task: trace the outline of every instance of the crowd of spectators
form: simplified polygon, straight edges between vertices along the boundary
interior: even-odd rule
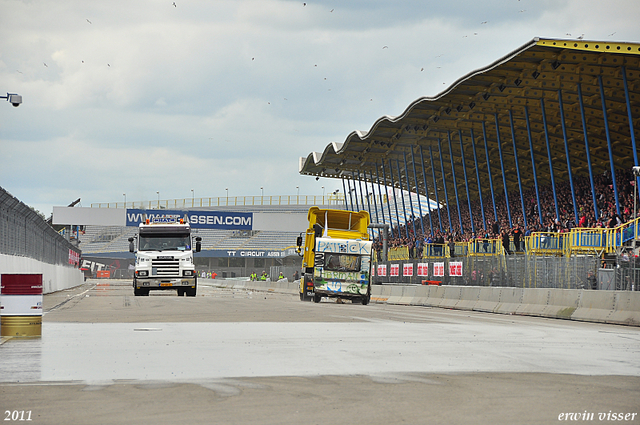
[[[457,242],[467,242],[479,239],[500,239],[509,253],[509,246],[519,249],[524,238],[534,232],[568,232],[575,227],[597,228],[616,227],[634,218],[634,177],[630,171],[616,169],[615,173],[620,212],[616,208],[613,183],[610,171],[594,176],[594,188],[598,215],[594,209],[593,195],[589,176],[574,177],[575,202],[578,214],[574,214],[573,198],[569,181],[556,184],[557,214],[552,185],[538,188],[540,212],[535,187],[523,192],[524,206],[524,215],[519,191],[509,193],[510,221],[504,194],[495,196],[495,215],[493,203],[490,197],[483,199],[484,221],[482,213],[480,200],[472,201],[470,216],[468,203],[464,200],[460,205],[460,218],[456,203],[433,210],[421,217],[411,215],[405,224],[398,225],[395,221],[390,234],[389,247],[408,246],[411,257],[416,258],[421,257],[426,244],[448,245],[452,246]],[[374,249],[380,250],[382,243],[378,236],[374,241]]]

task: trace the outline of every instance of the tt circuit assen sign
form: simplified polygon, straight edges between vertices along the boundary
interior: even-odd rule
[[[190,211],[170,210],[155,210],[127,209],[126,216],[126,226],[137,226],[142,223],[147,219],[153,222],[163,218],[180,219],[184,219],[185,223],[189,223],[192,228],[235,230],[252,230],[253,226],[253,213],[230,212],[210,211],[200,211],[194,210]]]

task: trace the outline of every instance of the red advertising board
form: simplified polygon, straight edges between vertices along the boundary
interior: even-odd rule
[[[399,264],[390,264],[390,276],[394,277],[399,276]]]
[[[403,276],[407,277],[408,276],[413,276],[413,264],[411,263],[405,263],[407,264],[403,264]]]
[[[385,265],[378,265],[377,275],[381,277],[383,277],[387,275],[387,266]]]
[[[2,274],[0,278],[0,294],[5,295],[39,295],[43,294],[42,274]]]
[[[428,276],[428,263],[418,263],[417,268],[417,275],[423,277]]]

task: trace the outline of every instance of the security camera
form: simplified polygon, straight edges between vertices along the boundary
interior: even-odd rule
[[[633,174],[636,176],[640,176],[640,166],[636,166],[632,167]]]
[[[18,107],[22,102],[22,97],[21,95],[13,94],[14,95],[9,95],[9,101],[14,107]]]

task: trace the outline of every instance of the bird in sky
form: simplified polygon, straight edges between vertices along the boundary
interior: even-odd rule
[[[49,66],[45,63],[43,63],[45,67],[47,67]]]
[[[386,49],[389,47],[387,46],[383,46],[382,49]]]
[[[90,24],[92,24],[92,22],[88,19],[85,20]]]
[[[174,2],[172,3],[174,7],[177,7],[176,3]]]

